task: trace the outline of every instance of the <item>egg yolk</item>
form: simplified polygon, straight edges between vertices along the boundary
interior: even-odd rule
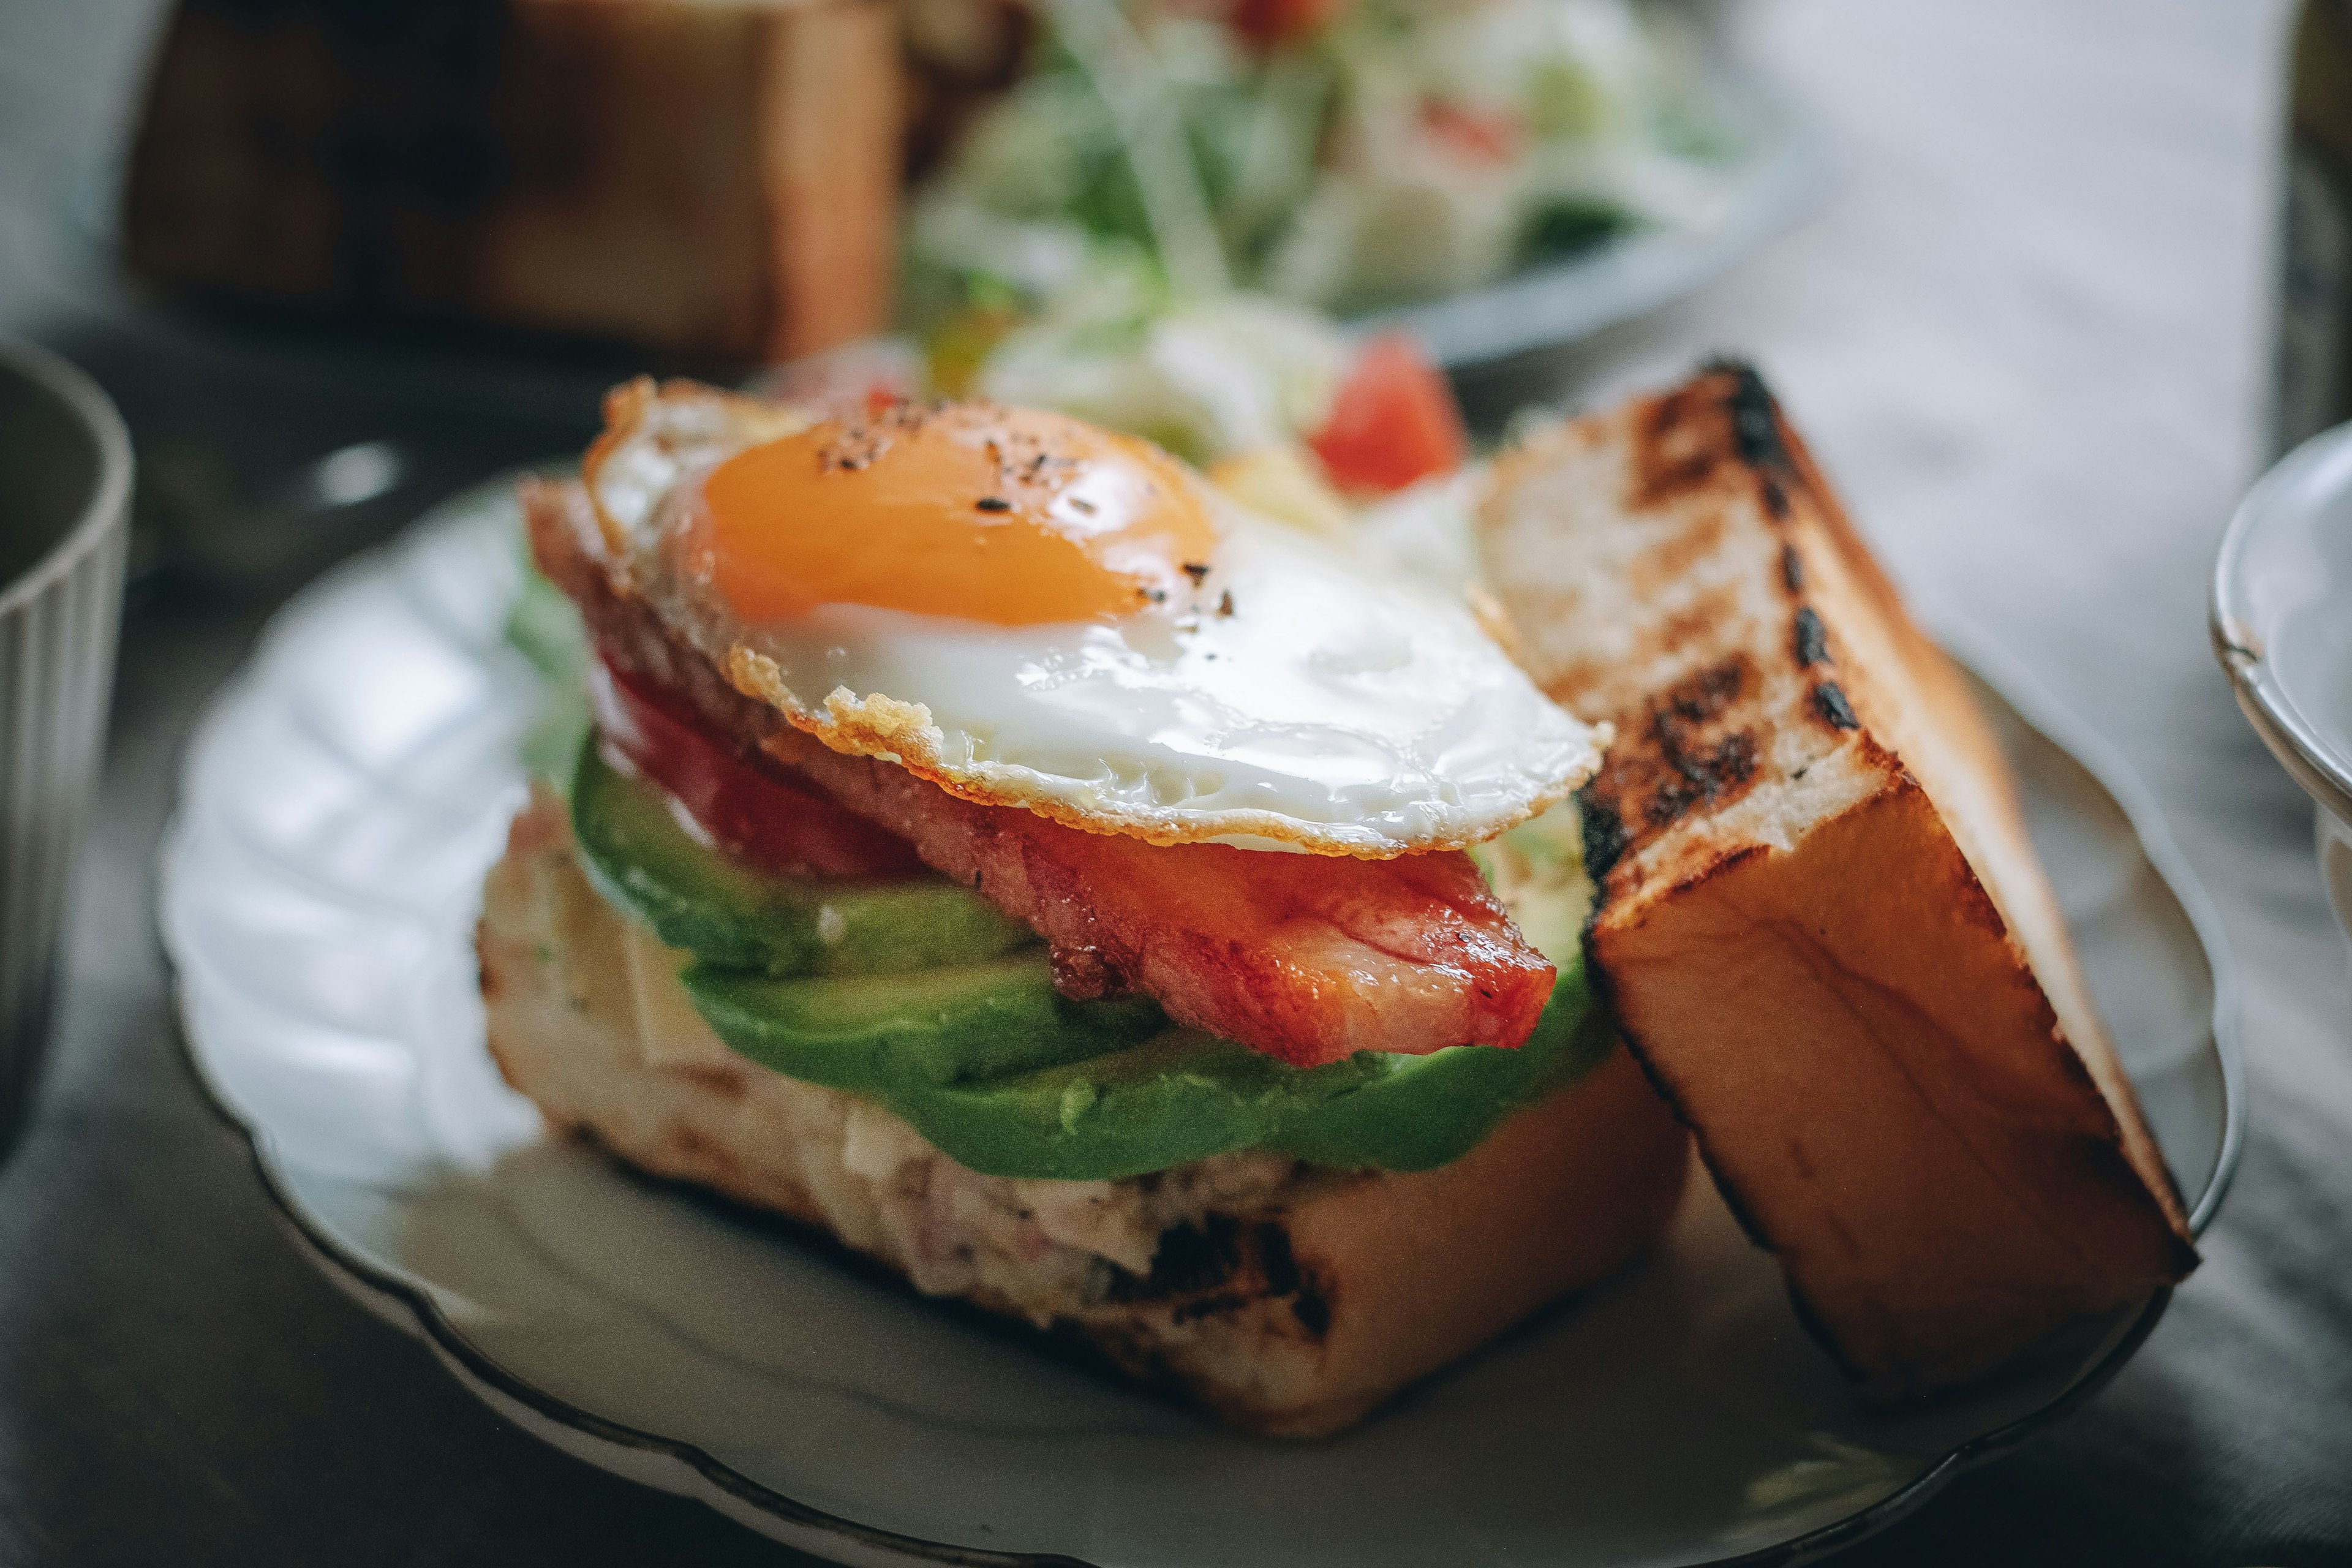
[[[733,455],[709,474],[684,537],[690,570],[710,583],[736,615],[752,621],[793,618],[824,604],[851,604],[1005,625],[1117,619],[1189,592],[1205,574],[1217,536],[1188,473],[1158,447],[1056,414],[965,404],[938,408],[903,406],[856,424],[831,423]]]

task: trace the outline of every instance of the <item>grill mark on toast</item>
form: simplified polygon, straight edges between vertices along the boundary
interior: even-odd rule
[[[1791,450],[1775,398],[1756,369],[1744,361],[1719,358],[1708,363],[1699,378],[1636,409],[1629,447],[1628,509],[1640,513],[1721,486],[1727,468],[1737,469],[1750,480],[1769,523],[1784,524],[1793,517],[1792,494],[1817,495],[1812,477]]]
[[[1290,1244],[1288,1233],[1281,1225],[1263,1221],[1256,1228],[1256,1248],[1260,1268],[1269,1293],[1278,1296],[1293,1294],[1299,1287],[1300,1274]]]
[[[1292,1317],[1308,1339],[1320,1342],[1328,1331],[1332,1313],[1327,1285],[1296,1257],[1287,1230],[1279,1221],[1266,1220],[1246,1226],[1231,1215],[1212,1211],[1197,1225],[1179,1225],[1162,1233],[1149,1276],[1114,1275],[1108,1288],[1107,1300],[1120,1304],[1164,1303],[1177,1322],[1237,1313],[1265,1302],[1286,1301]]]
[[[1124,1301],[1180,1298],[1211,1291],[1230,1282],[1244,1267],[1245,1237],[1237,1221],[1230,1215],[1214,1212],[1205,1215],[1199,1225],[1180,1225],[1161,1233],[1148,1277],[1119,1276],[1109,1292],[1111,1300]]]
[[[1606,793],[1599,778],[1578,792],[1586,865],[1591,877],[1602,879],[1630,847],[1631,839],[1613,796]]]
[[[1737,731],[1705,751],[1678,749],[1666,752],[1675,774],[1661,781],[1645,811],[1654,825],[1668,826],[1696,804],[1716,805],[1724,795],[1750,782],[1756,771],[1757,747],[1753,734]]]
[[[1724,401],[1732,424],[1732,433],[1741,461],[1760,473],[1791,474],[1794,467],[1781,432],[1776,401],[1754,366],[1746,361],[1724,360],[1713,366],[1718,374],[1728,376],[1733,384]]]
[[[1830,662],[1826,629],[1818,613],[1810,606],[1801,606],[1796,613],[1792,643],[1792,651],[1800,668],[1808,668],[1815,664]]]
[[[1625,854],[1695,811],[1719,809],[1739,797],[1756,781],[1766,752],[1759,730],[1731,721],[1742,717],[1741,700],[1755,692],[1760,680],[1745,650],[1739,650],[1685,679],[1653,700],[1642,729],[1618,742],[1596,778],[1581,791],[1588,866],[1603,877]]]
[[[1825,680],[1815,685],[1811,693],[1812,703],[1820,717],[1833,729],[1841,731],[1853,731],[1859,729],[1859,721],[1843,689],[1836,682]]]
[[[1671,725],[1679,731],[1682,727],[1700,723],[1717,715],[1739,697],[1748,681],[1746,654],[1735,653],[1732,657],[1702,670],[1670,689],[1653,709],[1652,726],[1666,740],[1665,727]]]
[[[1310,1339],[1319,1342],[1327,1336],[1332,1315],[1328,1289],[1311,1273],[1303,1277],[1301,1287],[1292,1303],[1292,1310],[1295,1320]]]
[[[1791,515],[1790,491],[1801,491],[1817,501],[1822,493],[1810,468],[1792,450],[1776,398],[1752,363],[1737,358],[1718,357],[1703,367],[1710,381],[1727,376],[1731,384],[1723,399],[1732,440],[1741,461],[1757,478],[1760,500],[1769,520],[1775,524],[1787,522]]]
[[[1642,408],[1633,435],[1630,468],[1631,487],[1626,504],[1634,511],[1654,510],[1680,497],[1702,491],[1711,486],[1725,452],[1720,428],[1724,412],[1707,383],[1696,383]]]

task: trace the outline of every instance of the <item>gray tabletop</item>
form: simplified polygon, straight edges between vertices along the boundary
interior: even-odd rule
[[[2237,1564],[2352,1562],[2352,986],[2313,864],[2310,809],[2240,721],[2204,647],[2204,577],[2223,521],[2257,466],[2285,8],[2273,0],[1756,0],[1741,19],[1758,54],[1831,120],[1847,160],[1843,192],[1823,216],[1699,299],[1583,350],[1484,378],[1470,389],[1482,410],[1595,391],[1726,348],[1755,356],[1926,614],[1997,640],[2116,745],[2152,787],[2221,913],[2242,969],[2253,1098],[2250,1152],[2199,1270],[2137,1361],[2088,1408],[1849,1557],[1853,1563],[2124,1561]],[[106,274],[106,181],[155,16],[155,0],[0,0],[0,321],[81,359],[121,401],[142,450],[146,547],[171,563],[134,586],[107,772],[83,869],[57,1060],[36,1121],[0,1173],[0,1559],[11,1563],[781,1563],[799,1560],[700,1509],[616,1480],[542,1447],[463,1394],[416,1343],[352,1306],[299,1257],[259,1191],[243,1140],[210,1110],[184,1066],[152,914],[152,858],[191,721],[296,579],[471,476],[578,444],[605,364],[460,360],[393,339],[362,345],[166,312],[125,295]],[[335,446],[384,437],[406,444],[407,482],[327,530],[288,523],[283,474]]]

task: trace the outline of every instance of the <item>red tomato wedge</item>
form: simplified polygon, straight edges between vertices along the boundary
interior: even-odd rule
[[[1234,0],[1229,14],[1229,24],[1246,42],[1260,49],[1270,49],[1302,39],[1328,26],[1344,7],[1342,0]]]
[[[1441,99],[1425,99],[1422,107],[1422,122],[1427,131],[1457,156],[1471,163],[1501,163],[1517,156],[1525,140],[1524,128],[1517,117],[1503,111],[1473,110]]]
[[[1155,997],[1171,1017],[1302,1068],[1338,1061],[1360,1049],[1420,1055],[1462,1043],[1518,1047],[1533,1030],[1552,992],[1556,970],[1514,927],[1467,855],[1451,851],[1379,860],[1245,850],[1220,845],[1161,846],[1072,828],[1022,809],[967,802],[892,763],[834,753],[811,738],[788,730],[769,737],[767,748],[845,807],[906,837],[929,866],[973,888],[1049,940],[1066,990],[1094,995],[1122,984]]]
[[[1337,394],[1326,425],[1307,439],[1335,483],[1343,490],[1391,492],[1432,476],[1450,473],[1461,466],[1468,446],[1463,422],[1446,381],[1410,335],[1391,332],[1366,342]]]
[[[709,730],[685,702],[652,682],[600,660],[592,668],[591,688],[603,737],[638,770],[672,795],[722,848],[763,869],[784,875],[873,878],[909,876],[925,868],[912,847],[903,839],[834,804],[811,785],[758,752],[749,757]]]

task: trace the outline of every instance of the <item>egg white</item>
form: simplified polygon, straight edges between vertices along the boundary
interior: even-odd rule
[[[1234,507],[1202,485],[1223,537],[1199,588],[1118,622],[1007,626],[832,604],[789,621],[748,625],[682,566],[674,541],[709,469],[734,451],[781,434],[774,411],[716,394],[646,387],[633,407],[615,398],[614,427],[585,474],[613,552],[663,619],[752,694],[835,750],[888,757],[969,798],[1028,808],[1076,826],[1170,843],[1204,842],[1377,858],[1480,843],[1562,798],[1596,769],[1607,737],[1551,704],[1485,634],[1456,594],[1406,580]]]

